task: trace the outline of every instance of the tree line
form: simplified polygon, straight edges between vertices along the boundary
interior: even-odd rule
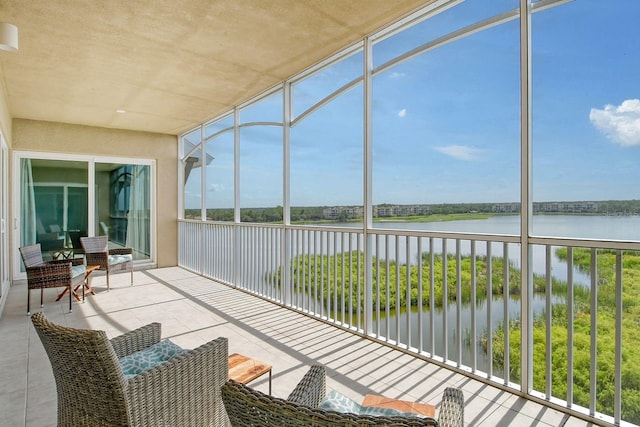
[[[439,215],[473,213],[497,214],[495,210],[496,203],[445,203],[441,204],[429,204],[430,215]],[[610,200],[593,202],[597,206],[588,214],[595,215],[640,215],[640,200]],[[241,208],[241,222],[271,223],[283,221],[283,206],[264,208]],[[324,217],[324,210],[330,206],[304,206],[300,207],[291,207],[291,222],[331,222]],[[219,209],[206,209],[207,220],[214,221],[234,221],[234,212],[232,208],[221,208]],[[185,209],[185,219],[200,219],[201,213],[200,209]],[[346,214],[342,217],[338,217],[334,222],[343,222],[347,220]],[[566,202],[547,202],[561,204]],[[389,204],[382,204],[378,206],[389,206]],[[555,212],[543,212],[550,215]],[[570,214],[570,212],[558,212],[564,214]],[[583,212],[574,214],[586,214]],[[424,215],[428,219],[429,215]]]

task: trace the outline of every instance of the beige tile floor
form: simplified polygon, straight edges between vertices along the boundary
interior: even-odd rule
[[[54,302],[57,290],[46,290],[44,311],[49,319],[63,325],[104,330],[112,337],[153,321],[161,321],[163,336],[186,348],[192,348],[219,336],[229,337],[229,353],[239,352],[273,364],[273,395],[286,397],[312,362],[320,362],[328,367],[328,388],[337,390],[359,401],[368,392],[438,405],[443,389],[448,386],[461,387],[465,396],[465,424],[472,426],[587,426],[586,422],[445,369],[299,314],[179,268],[175,267],[134,272],[134,286],[129,285],[128,274],[112,275],[111,291],[107,293],[104,275],[97,275],[91,280],[97,295],[88,296],[85,303],[73,303],[73,313],[68,313],[66,301]],[[56,404],[55,385],[48,359],[26,313],[26,284],[17,282],[10,288],[0,323],[0,426],[17,426],[40,427],[56,425]],[[267,392],[267,375],[250,384],[255,388]],[[38,291],[32,293],[33,311],[40,310]]]

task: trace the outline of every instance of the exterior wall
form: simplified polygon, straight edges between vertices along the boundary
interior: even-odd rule
[[[12,135],[11,116],[9,110],[8,101],[6,93],[6,89],[4,85],[4,80],[0,72],[0,128],[2,131],[2,133],[7,140],[7,144],[10,149],[12,142]]]
[[[156,160],[156,177],[157,189],[156,202],[157,224],[157,267],[177,266],[178,173],[177,168],[177,137],[173,135],[149,133],[49,122],[20,119],[13,119],[13,140],[12,149],[16,150],[103,156],[110,156],[152,159]]]

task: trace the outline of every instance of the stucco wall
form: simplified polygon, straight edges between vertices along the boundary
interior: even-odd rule
[[[13,119],[13,150],[76,154],[85,155],[110,156],[152,159],[156,160],[157,206],[157,259],[158,267],[177,266],[177,202],[178,198],[177,137],[173,135],[159,134],[102,128],[22,119]]]
[[[8,146],[11,147],[12,133],[12,129],[11,116],[9,112],[8,102],[7,98],[6,91],[4,84],[4,78],[0,72],[0,128],[3,134],[7,141]]]

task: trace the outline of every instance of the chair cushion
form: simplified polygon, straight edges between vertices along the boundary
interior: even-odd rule
[[[344,395],[339,392],[332,390],[327,395],[320,403],[318,407],[324,410],[329,410],[338,412],[345,413],[359,414],[361,409],[361,405]]]
[[[392,417],[408,417],[425,418],[425,416],[420,414],[402,411],[390,408],[386,408],[370,406],[361,406],[361,411],[360,409],[359,415],[379,416]]]
[[[319,405],[319,409],[328,410],[344,413],[350,413],[360,415],[394,417],[412,417],[425,418],[423,415],[394,409],[370,406],[363,406],[337,391],[331,390]]]
[[[86,274],[86,269],[85,265],[81,264],[82,265],[78,265],[72,266],[72,278],[75,278],[82,275]]]
[[[120,358],[119,360],[124,376],[128,379],[164,362],[169,360],[178,355],[187,351],[168,339],[166,339],[145,349]]]
[[[114,265],[129,262],[133,260],[132,254],[124,254],[122,255],[109,255],[108,257],[108,261],[109,265]]]

